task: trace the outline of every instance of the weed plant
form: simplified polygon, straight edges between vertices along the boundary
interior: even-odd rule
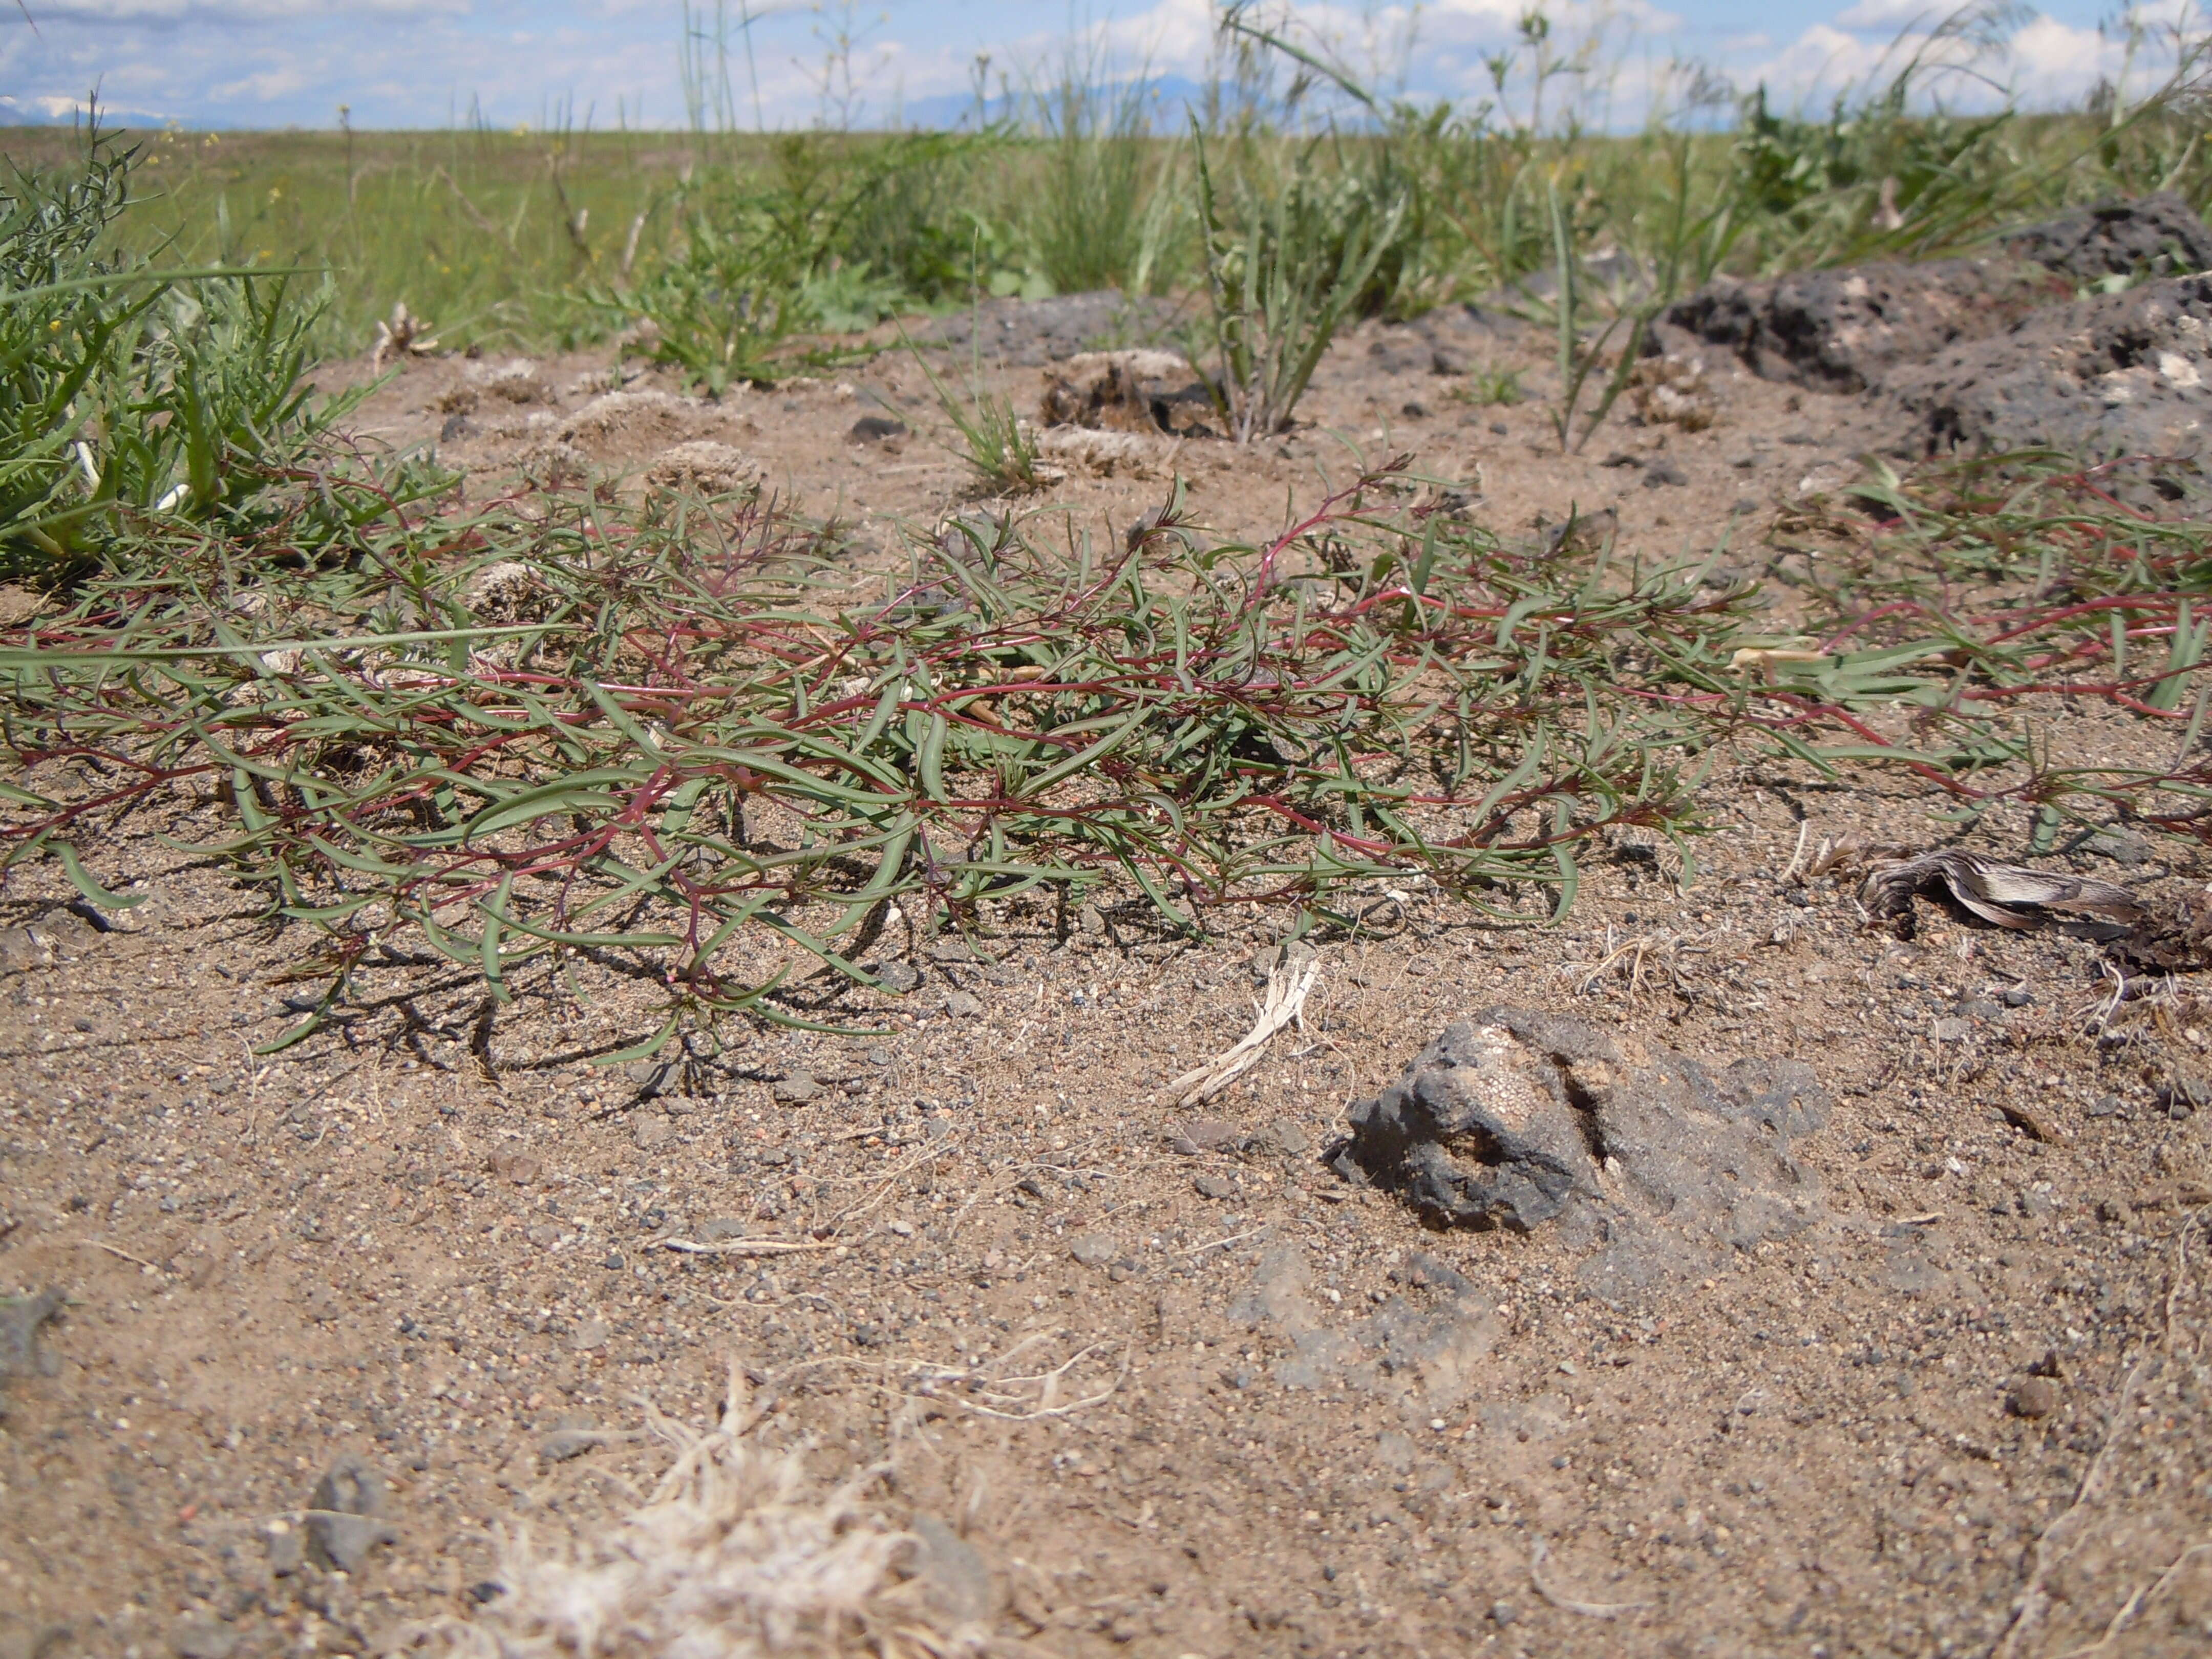
[[[106,230],[125,210],[133,151],[94,130],[76,167],[55,173],[17,167],[0,186],[0,564],[52,580],[100,544],[131,537],[146,519],[240,528],[350,405],[350,399],[316,401],[303,378],[314,310],[293,304],[284,276],[158,268],[137,258],[99,251]]]
[[[230,826],[204,844],[267,891],[276,914],[321,933],[332,1003],[353,964],[409,933],[502,988],[519,971],[577,950],[629,955],[694,1009],[794,1014],[776,999],[799,965],[854,979],[887,905],[987,936],[1016,903],[1067,904],[1112,878],[1146,896],[1157,928],[1195,933],[1225,906],[1345,907],[1363,883],[1418,875],[1505,915],[1528,886],[1571,899],[1581,848],[1623,825],[1681,835],[1692,826],[1685,765],[1729,722],[1663,695],[1723,671],[1746,627],[1736,601],[1684,572],[1635,571],[1597,554],[1551,557],[1418,509],[1395,471],[1364,477],[1265,546],[1221,544],[1200,533],[1174,500],[1127,546],[1099,550],[1056,519],[965,518],[908,548],[906,567],[860,590],[817,534],[757,502],[663,500],[641,522],[617,522],[585,495],[537,501],[546,518],[383,518],[346,567],[301,567],[274,537],[245,548],[185,541],[86,583],[29,645],[2,650],[6,741],[19,767],[8,857],[63,856],[94,902],[115,902],[75,849],[94,825],[193,793],[220,804]]]

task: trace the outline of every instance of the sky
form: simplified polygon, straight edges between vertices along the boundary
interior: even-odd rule
[[[688,118],[680,58],[687,18],[681,0],[0,0],[0,125],[67,118],[92,89],[118,121],[218,129],[337,126],[342,106],[356,129],[441,127],[478,114],[492,125],[543,125],[568,109],[576,125],[678,128]],[[1202,82],[1215,49],[1212,0],[1089,0],[1080,7],[1030,0],[878,0],[870,6],[812,0],[725,0],[730,75],[739,125],[938,124],[969,97],[981,57],[989,91],[1042,82],[1072,52],[1107,67],[1107,80],[1142,72]],[[1667,64],[1694,58],[1744,88],[1764,82],[1784,105],[1818,100],[1875,72],[1893,39],[1941,11],[1901,0],[1553,0],[1554,40],[1599,40],[1613,70],[1611,124],[1634,120]],[[1276,1],[1292,29],[1381,82],[1425,98],[1479,99],[1490,85],[1484,57],[1509,41],[1526,0]],[[2097,31],[2100,0],[2053,0],[2046,11],[2022,10],[2007,53],[1980,66],[2033,105],[2070,102],[2123,67],[2123,46]]]

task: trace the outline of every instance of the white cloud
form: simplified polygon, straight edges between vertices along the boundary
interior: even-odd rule
[[[1944,13],[1942,8],[1930,7],[1923,0],[1857,0],[1833,18],[1834,24],[1843,29],[1896,32],[1910,26],[1926,26],[1940,21]]]
[[[359,126],[439,125],[477,100],[491,122],[535,121],[562,98],[598,108],[603,125],[619,97],[630,125],[681,126],[677,0],[28,0],[40,32],[0,27],[0,79],[26,110],[39,98],[71,107],[92,87],[118,112],[169,112],[191,123],[331,125],[342,102]],[[1104,16],[1068,35],[1059,9],[1025,0],[864,0],[854,12],[859,34],[841,62],[826,12],[797,0],[756,0],[755,26],[729,40],[732,91],[740,117],[789,127],[847,112],[863,123],[889,120],[922,100],[964,103],[978,52],[991,53],[992,86],[1051,82],[1068,51],[1093,52],[1108,78],[1139,71],[1202,82],[1222,61],[1211,0],[1090,0]],[[1749,29],[1711,26],[1650,0],[1552,0],[1553,46],[1561,55],[1591,47],[1590,71],[1547,93],[1547,117],[1571,97],[1585,119],[1630,125],[1667,94],[1676,57],[1700,57],[1744,88],[1763,81],[1778,103],[1815,102],[1887,73],[1924,38],[1934,11],[1922,0],[1780,0]],[[1492,94],[1486,57],[1514,44],[1525,0],[1317,0],[1270,13],[1382,90],[1474,102]],[[2073,23],[2038,17],[2021,28],[2008,57],[1982,67],[2033,104],[2070,103],[2119,68],[2119,46]],[[2154,0],[2160,16],[2177,15],[2189,0]],[[1836,7],[1829,21],[1803,21],[1822,3]],[[1956,78],[1947,90],[1966,100],[1977,94]],[[1508,101],[1526,110],[1525,88]]]
[[[33,20],[40,23],[205,25],[276,24],[465,13],[469,9],[468,0],[27,0]]]

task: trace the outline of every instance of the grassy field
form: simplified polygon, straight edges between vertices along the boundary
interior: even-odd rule
[[[377,321],[402,301],[453,343],[545,349],[601,337],[641,318],[714,331],[696,313],[727,290],[773,297],[776,329],[860,327],[891,314],[965,303],[975,293],[1042,295],[1114,285],[1164,290],[1203,281],[1207,252],[1289,203],[1295,228],[1333,254],[1393,221],[1352,304],[1404,314],[1487,291],[1558,260],[1553,207],[1575,255],[1626,253],[1670,292],[1723,270],[1772,271],[1890,252],[1920,255],[1969,244],[1999,225],[2074,202],[2173,187],[2201,210],[2212,198],[2197,47],[2182,41],[2172,83],[2136,101],[2061,113],[1942,114],[1956,82],[1916,58],[1830,108],[1790,115],[1686,77],[1644,131],[1622,136],[1590,130],[1567,88],[1602,82],[1532,25],[1480,106],[1428,106],[1379,99],[1331,64],[1292,63],[1269,36],[1247,33],[1242,79],[1218,86],[1204,133],[1155,130],[1150,110],[1127,88],[1070,78],[1036,94],[1021,118],[954,134],[534,131],[136,133],[131,204],[106,232],[109,244],[178,265],[307,266],[326,274],[311,338],[327,355],[366,349]],[[0,132],[7,161],[33,170],[78,166],[83,141],[64,129]],[[1231,222],[1201,225],[1203,173]],[[1278,90],[1285,64],[1318,90]]]

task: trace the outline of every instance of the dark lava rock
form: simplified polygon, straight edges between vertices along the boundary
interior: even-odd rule
[[[1399,1084],[1352,1109],[1352,1133],[1333,1155],[1340,1174],[1398,1190],[1431,1224],[1529,1230],[1581,1203],[1618,1239],[1662,1220],[1670,1232],[1739,1246],[1797,1233],[1818,1213],[1817,1184],[1791,1156],[1791,1144],[1824,1126],[1832,1105],[1809,1067],[1792,1060],[1744,1059],[1717,1073],[1680,1053],[1608,1035],[1579,1021],[1516,1008],[1494,1007],[1452,1025],[1417,1056]]]
[[[902,421],[879,416],[864,416],[854,422],[847,434],[848,441],[859,443],[881,443],[906,437],[910,430]]]
[[[1723,277],[1669,307],[1646,345],[1650,353],[1678,352],[1701,345],[1726,347],[1760,376],[1826,392],[1855,392],[1887,385],[1897,369],[1926,362],[1942,350],[2014,331],[2029,315],[2073,300],[2079,289],[2114,276],[2171,277],[2212,269],[2212,234],[2178,197],[2164,194],[2077,210],[2001,238],[2000,255],[1916,263],[1881,262],[1750,283]]]
[[[1907,264],[1885,262],[1748,283],[1723,277],[1672,306],[1653,331],[1648,350],[1678,352],[1704,345],[1727,347],[1759,376],[1824,392],[1851,394],[1881,385],[1897,365],[1921,362],[1951,344],[1990,335],[2039,307],[2071,298],[2074,286],[2034,264],[2008,259],[1973,258]]]
[[[1068,358],[1106,342],[1140,342],[1163,337],[1173,321],[1174,307],[1166,301],[1103,290],[1030,301],[999,298],[948,315],[915,334],[917,343],[978,350],[990,359],[1008,365],[1036,367]]]
[[[1958,450],[1988,452],[2045,445],[2099,459],[2127,453],[2188,458],[2203,453],[2212,418],[2212,274],[2151,282],[2036,313],[1996,337],[1947,350],[1925,364],[1897,372],[1887,383],[1888,401],[1908,422],[1907,453],[1931,455]]]
[[[2047,222],[2007,234],[2001,243],[2014,257],[2033,262],[2084,287],[2111,276],[2165,277],[2212,270],[2212,233],[2178,194],[2163,191],[2133,201],[2108,202],[2072,210]]]

